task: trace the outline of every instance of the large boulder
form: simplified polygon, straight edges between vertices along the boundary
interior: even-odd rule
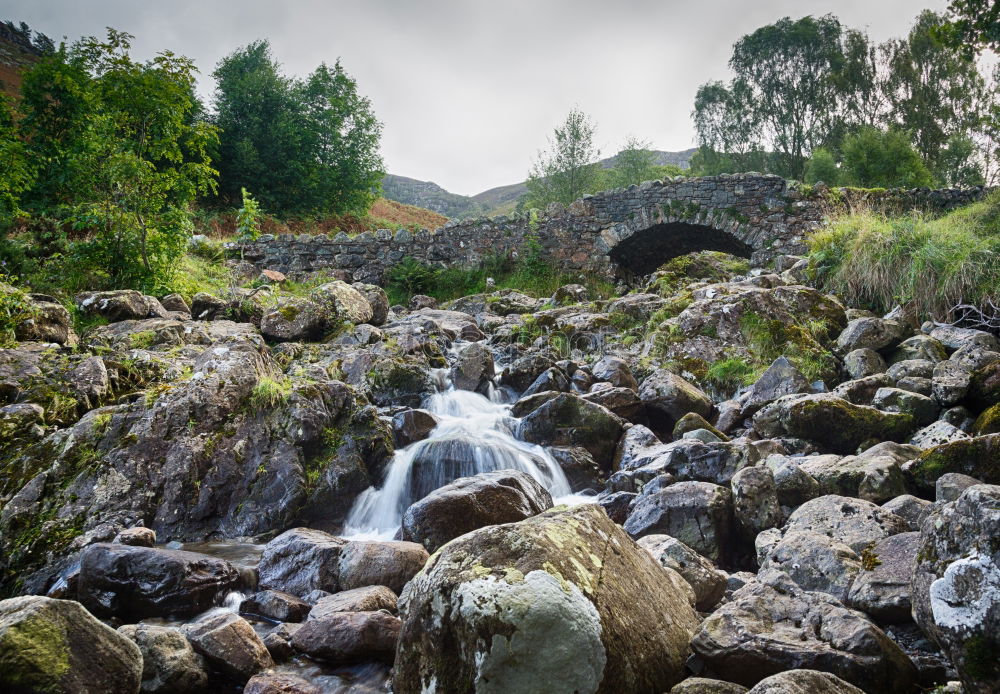
[[[320,598],[309,613],[309,620],[321,620],[340,612],[369,612],[383,610],[395,610],[398,599],[398,595],[386,586],[367,586],[339,592]]]
[[[267,589],[259,591],[242,601],[239,609],[242,614],[251,614],[282,622],[300,622],[310,613],[311,605],[295,596],[285,592]]]
[[[98,616],[113,616],[132,621],[155,616],[191,616],[210,608],[229,591],[237,588],[240,582],[239,570],[227,561],[192,552],[106,543],[97,543],[86,547],[80,558],[79,600]]]
[[[868,501],[835,495],[826,495],[804,503],[792,513],[784,527],[785,534],[797,531],[812,531],[844,543],[857,553],[864,551],[868,546],[892,535],[909,531],[909,525],[905,520]]]
[[[698,620],[684,593],[688,586],[679,575],[662,567],[594,505],[550,511],[518,523],[482,528],[448,543],[409,585],[399,601],[403,625],[394,671],[393,692],[405,694],[434,690],[440,694],[467,692],[518,692],[522,694],[587,694],[619,692],[664,692],[683,677],[687,645]]]
[[[249,622],[235,614],[228,612],[208,616],[196,622],[184,626],[183,631],[196,651],[202,655],[215,667],[228,677],[238,682],[243,683],[262,670],[273,667],[274,662],[265,645]]]
[[[712,399],[694,385],[675,373],[665,369],[657,369],[643,381],[639,390],[640,399],[651,409],[667,416],[673,421],[678,420],[688,413],[693,412],[706,417],[712,412]]]
[[[958,671],[966,691],[993,694],[1000,692],[1000,485],[977,485],[968,488],[956,501],[941,506],[926,519],[922,527],[912,584],[912,608],[914,618],[923,631],[935,640],[947,654]]]
[[[625,531],[635,538],[653,534],[666,534],[681,541],[699,553],[715,562],[727,558],[732,540],[733,524],[732,496],[729,489],[709,482],[679,482],[651,493],[642,493],[631,506],[631,511],[624,525]]]
[[[528,474],[513,470],[501,470],[458,479],[438,489],[410,506],[402,517],[402,539],[422,543],[429,552],[434,552],[451,539],[485,526],[519,521],[538,514],[552,507],[552,498],[544,488]]]
[[[316,589],[334,592],[338,590],[338,560],[347,541],[318,530],[306,528],[293,528],[271,540],[264,548],[258,568],[260,587],[288,592],[301,598]]]
[[[462,348],[450,370],[450,378],[455,389],[474,391],[484,393],[495,375],[493,355],[487,347],[478,343],[473,343]]]
[[[947,473],[960,473],[976,478],[987,484],[1000,484],[1000,466],[997,462],[1000,458],[1000,433],[971,438],[961,439],[942,444],[924,452],[908,467],[908,471],[921,491],[929,492],[933,489],[938,478]]]
[[[99,621],[77,602],[36,596],[23,596],[0,601],[0,689],[9,693],[49,692],[69,694],[96,692],[111,694],[136,694],[139,690],[143,669],[143,655],[135,643]]]
[[[716,568],[711,562],[677,539],[666,535],[646,535],[638,540],[638,544],[649,552],[661,565],[678,573],[688,582],[695,594],[695,606],[699,611],[706,612],[712,610],[722,598],[725,593],[727,584],[727,575]]]
[[[588,450],[603,469],[609,469],[618,441],[625,429],[626,421],[605,408],[569,393],[561,393],[534,410],[520,421],[517,427],[517,436],[523,440],[547,446],[580,446]]]
[[[146,297],[138,291],[132,290],[115,290],[111,291],[85,292],[75,296],[76,307],[85,315],[92,316],[99,316],[111,322],[133,319],[142,319],[148,317],[150,310],[150,305]]]
[[[371,305],[365,296],[349,284],[340,280],[317,286],[310,294],[310,299],[320,305],[327,316],[327,321],[334,322],[367,323],[373,319],[374,313]]]
[[[292,643],[295,648],[313,658],[339,663],[379,660],[391,662],[397,646],[401,625],[400,619],[381,611],[363,611],[333,613],[321,619],[310,620],[293,634]]]
[[[743,685],[751,686],[772,675],[796,668],[816,669],[833,674],[871,694],[908,694],[914,690],[917,674],[916,668],[903,651],[884,633],[861,614],[846,608],[838,600],[824,593],[805,591],[781,571],[764,571],[733,594],[731,601],[719,608],[703,622],[691,642],[692,651],[712,669]]]
[[[816,670],[796,669],[770,676],[761,681],[750,690],[748,694],[864,694],[862,690],[832,674]]]
[[[772,438],[787,435],[811,441],[832,452],[846,454],[854,453],[863,443],[875,441],[903,441],[917,428],[914,418],[911,414],[883,412],[872,407],[855,404],[832,394],[823,393],[803,396],[786,396],[764,407],[753,418],[754,429],[763,437]]]
[[[904,623],[911,619],[911,581],[920,545],[920,534],[916,532],[907,532],[888,537],[876,543],[871,549],[864,552],[862,560],[863,570],[858,573],[844,602],[851,607],[862,611],[881,623]]]
[[[261,333],[272,340],[281,341],[312,341],[320,339],[329,327],[327,316],[322,307],[315,302],[302,297],[284,297],[280,303],[263,314],[260,325]]]
[[[144,694],[197,694],[206,690],[209,677],[205,660],[195,652],[188,640],[180,630],[173,627],[150,624],[138,624],[119,627],[118,632],[135,642],[142,654],[142,678],[141,689]]]
[[[784,572],[804,590],[827,593],[842,601],[846,598],[854,580],[863,567],[861,557],[847,545],[823,534],[811,531],[792,531],[783,536],[772,545],[768,545],[764,536],[760,537],[759,547],[763,555],[760,559],[761,570],[773,569]]]
[[[406,584],[425,564],[429,555],[423,546],[414,542],[398,541],[351,541],[345,545],[339,557],[338,576],[340,589],[345,590],[375,585],[386,586],[398,594]]]
[[[368,321],[371,325],[378,326],[384,325],[389,313],[389,303],[388,298],[384,290],[380,287],[376,285],[360,283],[355,283],[351,286],[366,299],[372,311],[372,318]]]
[[[28,295],[30,303],[30,309],[28,315],[15,325],[15,338],[20,341],[32,341],[61,344],[71,346],[76,343],[77,337],[72,327],[72,322],[69,312],[65,307],[52,297],[36,294]],[[0,294],[4,288],[0,286]]]

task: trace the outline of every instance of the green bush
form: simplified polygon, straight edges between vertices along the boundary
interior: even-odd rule
[[[810,237],[810,261],[817,280],[827,289],[839,293],[849,304],[869,307],[877,311],[887,311],[897,304],[912,305],[922,318],[946,319],[953,307],[960,303],[981,304],[1000,297],[1000,193],[995,193],[985,200],[936,219],[915,214],[903,217],[888,217],[869,212],[844,215]]]
[[[10,278],[0,273],[0,348],[10,347],[16,344],[15,329],[18,324],[32,315],[32,308],[29,300],[25,292],[13,286],[10,282]]]

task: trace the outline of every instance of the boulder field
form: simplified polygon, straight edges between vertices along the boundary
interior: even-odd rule
[[[676,259],[605,300],[574,284],[539,299],[506,288],[445,303],[423,296],[393,307],[379,286],[331,281],[233,290],[231,296],[153,297],[132,290],[81,293],[75,303],[93,326],[77,334],[67,309],[50,297],[31,296],[37,308],[0,355],[0,622],[0,691],[21,692],[392,691],[396,694],[796,693],[1000,692],[1000,339],[976,328],[914,321],[906,306],[881,317],[809,286],[804,259],[780,256],[771,271],[713,251]],[[378,511],[396,527],[367,533],[355,525],[394,484],[408,491]]]

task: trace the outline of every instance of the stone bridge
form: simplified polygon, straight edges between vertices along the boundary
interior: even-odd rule
[[[256,242],[241,245],[244,259],[261,268],[275,269],[296,276],[323,270],[347,280],[382,284],[386,270],[408,256],[433,265],[476,265],[489,255],[516,256],[524,251],[527,239],[536,238],[547,258],[566,272],[630,279],[652,272],[668,259],[702,249],[723,251],[764,263],[779,255],[804,253],[806,234],[820,226],[832,209],[858,203],[893,210],[921,209],[938,213],[981,199],[989,189],[907,190],[808,189],[771,175],[738,174],[696,178],[677,177],[586,196],[566,207],[554,203],[543,212],[450,222],[436,231],[381,230],[355,235],[265,235]]]

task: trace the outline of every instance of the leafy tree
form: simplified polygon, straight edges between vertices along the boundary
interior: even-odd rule
[[[975,144],[969,136],[961,133],[951,135],[945,145],[941,150],[938,157],[938,182],[944,186],[955,187],[965,187],[985,184],[985,179],[982,170],[975,159]]]
[[[625,141],[619,153],[615,156],[608,183],[613,187],[624,187],[656,178],[657,169],[656,162],[656,155],[651,149],[651,143],[630,135]]]
[[[883,131],[870,127],[864,127],[845,137],[842,149],[844,179],[850,184],[865,187],[914,187],[931,186],[933,177],[912,145],[906,133],[895,129]]]
[[[838,185],[841,176],[838,168],[836,159],[830,150],[822,147],[815,149],[807,162],[804,175],[804,181],[808,183],[822,182],[832,186]]]
[[[216,122],[221,128],[220,161],[220,190],[223,201],[236,205],[243,187],[254,190],[266,208],[280,215],[311,213],[362,213],[368,210],[384,175],[379,149],[381,125],[373,114],[369,100],[358,93],[356,83],[337,62],[332,68],[323,63],[305,81],[284,77],[266,41],[258,41],[223,58],[213,74],[217,81],[215,96]]]
[[[944,42],[956,49],[962,50],[965,56],[970,59],[985,47],[1000,53],[1000,4],[981,0],[952,0],[948,8],[948,23],[941,26],[937,34]]]
[[[599,153],[593,142],[595,126],[589,117],[577,108],[573,108],[562,125],[554,129],[548,150],[539,152],[530,172],[527,182],[527,206],[540,208],[554,201],[568,205],[584,194],[593,192],[599,184],[601,174],[597,160]]]
[[[18,135],[11,100],[4,95],[0,95],[0,240],[4,237],[5,233],[16,218],[22,214],[20,207],[21,197],[33,182],[34,172],[28,157],[27,147]]]
[[[948,175],[943,169],[942,152],[953,135],[967,132],[976,125],[980,117],[974,110],[978,95],[984,88],[984,82],[974,63],[940,41],[937,35],[943,24],[943,18],[929,10],[920,14],[906,39],[892,41],[890,59],[891,74],[888,83],[889,96],[895,122],[903,129],[910,133],[916,148],[928,166],[939,178],[946,179]]]

